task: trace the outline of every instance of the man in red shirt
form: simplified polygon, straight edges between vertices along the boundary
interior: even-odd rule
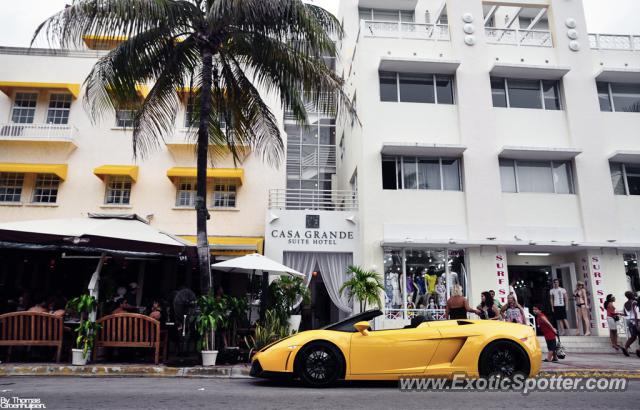
[[[556,354],[556,350],[557,346],[556,341],[557,332],[546,316],[541,310],[539,306],[533,306],[533,312],[536,317],[536,324],[542,333],[545,339],[548,349],[547,358],[542,361],[546,362],[558,362]]]

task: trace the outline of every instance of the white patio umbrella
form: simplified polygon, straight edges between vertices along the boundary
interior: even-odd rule
[[[289,275],[304,278],[304,274],[297,271],[260,254],[255,253],[213,264],[212,263],[212,268],[227,272],[237,272],[254,273],[257,271],[267,272],[271,274],[280,275]]]
[[[297,271],[260,254],[255,253],[217,263],[211,265],[213,269],[229,272],[238,272],[247,273],[253,276],[256,271],[262,271],[262,287],[263,295],[267,295],[268,283],[268,273],[282,276],[289,275],[296,277],[305,278],[304,274]],[[266,308],[266,297],[261,297],[261,312]],[[249,310],[249,322],[251,322],[251,310]]]

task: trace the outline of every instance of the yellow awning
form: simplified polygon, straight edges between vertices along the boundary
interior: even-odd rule
[[[86,35],[82,37],[85,44],[89,49],[94,50],[109,50],[114,48],[123,42],[127,40],[128,37],[124,36],[106,36]]]
[[[244,170],[241,168],[207,168],[207,178],[233,179],[237,180],[239,184],[243,184],[244,174]],[[188,167],[175,167],[170,169],[167,171],[167,175],[170,179],[177,178],[195,178],[197,175],[197,169]]]
[[[59,89],[68,91],[74,98],[78,98],[80,93],[81,85],[73,83],[56,83],[34,82],[26,82],[4,81],[0,81],[0,90],[8,95],[12,90],[17,88],[24,89]]]
[[[214,236],[209,236],[208,239],[212,255],[219,255],[240,256],[253,253],[263,253],[264,241],[264,237],[240,237],[226,236],[222,237]],[[179,236],[182,238],[193,243],[197,243],[197,236]]]
[[[58,176],[61,180],[65,180],[67,178],[68,166],[67,164],[37,164],[15,163],[0,163],[0,172],[25,173],[54,174]]]
[[[143,99],[147,97],[150,91],[149,87],[146,85],[136,85],[135,87],[136,91],[140,97],[144,98]]]
[[[138,177],[139,167],[132,165],[104,165],[94,169],[94,174],[103,180],[107,176],[111,175],[120,176],[128,176],[135,182]]]

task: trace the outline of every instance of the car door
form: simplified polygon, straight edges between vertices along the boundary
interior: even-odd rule
[[[431,329],[427,326],[422,326],[417,328],[371,331],[364,335],[358,332],[352,334],[350,348],[350,373],[355,375],[370,374],[387,374],[391,373],[404,374],[418,374],[423,373],[437,348],[440,338],[440,332],[436,329]]]

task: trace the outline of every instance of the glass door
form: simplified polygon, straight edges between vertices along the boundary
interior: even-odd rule
[[[560,285],[563,288],[567,291],[568,300],[568,304],[566,308],[567,314],[567,321],[568,319],[570,329],[577,329],[576,312],[576,308],[574,292],[576,288],[576,271],[574,262],[552,266],[552,279],[559,279]]]

